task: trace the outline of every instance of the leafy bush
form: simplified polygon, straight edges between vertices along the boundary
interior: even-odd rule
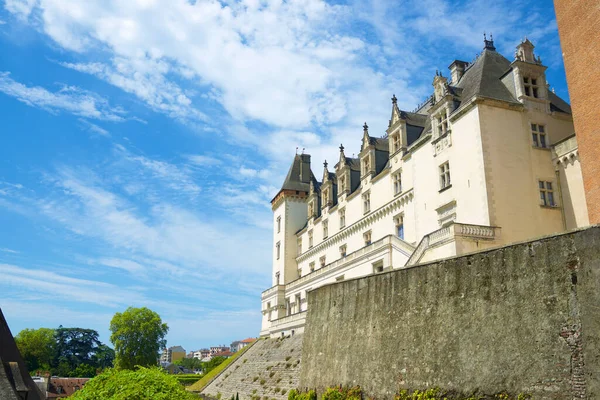
[[[87,382],[82,389],[76,392],[71,398],[77,400],[119,400],[123,399],[150,400],[161,400],[198,399],[195,395],[187,392],[174,376],[167,374],[157,367],[148,368],[140,367],[135,370],[123,370],[109,369]]]
[[[288,400],[317,400],[317,396],[315,391],[314,390],[310,390],[306,392],[301,393],[296,389],[291,389],[289,392],[288,396]],[[281,394],[285,394],[285,390]]]
[[[362,400],[362,392],[360,387],[356,386],[357,387],[346,388],[340,387],[328,388],[322,396],[322,400]]]
[[[439,388],[431,388],[423,391],[416,390],[410,394],[407,390],[403,390],[393,398],[396,400],[447,400],[451,399],[460,400],[479,400],[484,397],[474,395],[469,397],[452,395],[447,393],[442,392]],[[525,394],[520,394],[515,397],[503,392],[493,395],[492,399],[503,400],[524,400],[531,399],[531,395]],[[491,398],[487,396],[484,398]]]
[[[181,385],[187,386],[191,385],[199,380],[200,380],[201,376],[197,374],[180,374],[178,375],[174,375],[174,376],[178,381]]]

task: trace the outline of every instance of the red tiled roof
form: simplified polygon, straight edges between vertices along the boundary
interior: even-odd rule
[[[213,354],[213,357],[223,356],[226,357],[230,357],[233,353],[230,351],[223,351],[225,352],[220,352]]]
[[[251,343],[255,341],[257,339],[252,338],[248,338],[241,341],[243,343]]]
[[[77,389],[81,389],[91,378],[51,378],[48,390],[47,398],[64,398],[69,396],[73,394]]]

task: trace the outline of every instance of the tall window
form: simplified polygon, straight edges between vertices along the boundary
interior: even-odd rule
[[[556,205],[554,198],[554,194],[552,182],[544,181],[538,181],[540,196],[540,201],[542,205],[546,206],[555,207]]]
[[[399,150],[400,148],[400,135],[401,134],[397,133],[392,136],[392,145],[393,143],[392,151],[395,152]]]
[[[308,238],[309,244],[308,242],[308,247],[311,248],[313,247],[313,232],[312,230],[308,232]]]
[[[340,194],[344,192],[346,189],[346,179],[344,175],[341,175],[338,180],[339,192]]]
[[[538,124],[531,124],[532,138],[534,148],[535,147],[543,148],[547,148],[549,144],[547,138],[545,131],[545,126]]]
[[[440,189],[444,189],[450,186],[451,185],[450,174],[449,164],[450,163],[446,162],[439,167],[440,179]]]
[[[371,244],[371,231],[368,231],[363,234],[363,235],[365,246],[367,246]]]
[[[329,202],[329,191],[327,190],[323,190],[322,199],[322,205],[323,207],[327,207]]]
[[[395,218],[395,223],[397,236],[401,239],[404,239],[404,232],[403,217],[404,216],[400,215]]]
[[[340,256],[342,257],[346,257],[347,251],[347,247],[344,243],[344,245],[340,246],[339,250],[340,252]]]
[[[280,259],[280,242],[277,242],[276,247],[276,255],[277,259]]]
[[[281,216],[277,217],[277,231],[279,234],[281,227],[281,217],[279,217]]]
[[[539,96],[539,89],[536,78],[523,77],[524,89],[525,95],[528,96],[536,98],[540,97]]]
[[[276,285],[279,285],[280,283],[280,274],[278,271],[275,275],[276,281]]]
[[[300,238],[302,237],[298,238],[297,243],[298,254],[299,256],[302,252],[302,238]]]
[[[291,315],[292,312],[291,307],[291,303],[290,298],[286,298],[286,314],[287,316]]]
[[[367,154],[367,156],[365,156],[362,163],[363,171],[363,176],[367,174],[370,170],[370,158]]]
[[[301,296],[300,294],[296,294],[295,299],[296,307],[296,311],[297,313],[301,312]]]
[[[339,210],[339,214],[340,222],[339,220],[340,225],[340,229],[345,227],[346,220],[345,219],[345,209],[341,209]]]
[[[362,195],[363,203],[363,209],[364,213],[368,213],[370,210],[370,192],[367,192]]]
[[[320,266],[321,268],[325,267],[326,263],[326,256],[322,256],[321,258],[320,256]]]
[[[271,321],[272,315],[271,307],[271,303],[269,302],[267,302],[267,306],[266,304],[268,315],[268,321]]]
[[[328,220],[327,222],[326,220],[322,222],[323,230],[323,237],[324,239],[328,237]]]
[[[447,115],[445,111],[444,110],[437,118],[437,125],[438,133],[440,136],[445,134],[447,132],[448,128]]]
[[[315,268],[315,262],[311,262],[310,264],[309,262],[309,267],[311,272],[314,272]]]
[[[401,176],[401,172],[399,171],[392,176],[393,182],[394,194],[396,195],[401,193],[402,191]]]

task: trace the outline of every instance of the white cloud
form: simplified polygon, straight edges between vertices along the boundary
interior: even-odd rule
[[[121,108],[109,106],[108,101],[93,93],[76,87],[68,86],[63,87],[58,91],[53,93],[39,86],[29,87],[12,79],[7,72],[0,72],[0,91],[30,106],[40,108],[52,112],[56,112],[65,111],[78,116],[94,119],[112,121],[123,121],[125,113]]]
[[[187,158],[192,164],[200,166],[216,166],[222,164],[222,161],[214,157],[205,155],[188,155]]]
[[[91,264],[99,264],[110,267],[124,270],[134,275],[143,273],[146,268],[142,265],[134,261],[125,259],[113,258],[102,258],[97,260],[91,260]]]
[[[22,20],[27,20],[33,9],[36,6],[37,0],[5,0],[5,8],[10,12],[15,15]]]
[[[0,248],[0,252],[2,252],[12,254],[18,254],[21,252],[17,251],[7,248]]]
[[[4,25],[7,23],[5,21],[1,20],[0,21],[0,25]]]

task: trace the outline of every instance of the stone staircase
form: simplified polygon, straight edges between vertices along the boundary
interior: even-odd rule
[[[223,400],[228,400],[238,392],[240,400],[286,400],[289,390],[298,387],[300,375],[300,365],[302,349],[302,334],[297,334],[291,337],[272,339],[261,339],[230,365],[200,393],[211,398],[219,398]]]

